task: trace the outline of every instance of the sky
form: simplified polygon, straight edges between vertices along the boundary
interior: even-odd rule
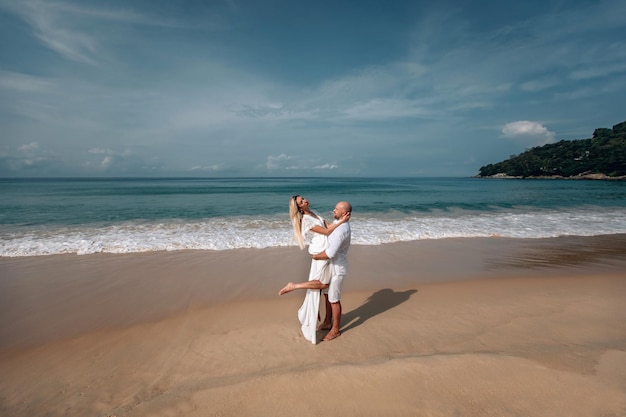
[[[0,0],[0,177],[293,177],[316,176],[361,177],[452,177],[477,175],[481,166],[503,160],[533,147],[564,140],[591,138],[595,128],[609,128],[626,120],[626,2],[622,0],[530,0],[522,2],[463,0],[354,1],[242,0],[207,1],[137,0]]]

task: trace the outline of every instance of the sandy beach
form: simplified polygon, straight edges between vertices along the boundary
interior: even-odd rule
[[[296,248],[165,252],[130,254],[62,255],[0,259],[0,416],[369,416],[392,415],[463,416],[626,416],[626,235],[546,239],[448,239],[370,246],[353,246],[349,256],[350,272],[344,287],[342,336],[313,346],[301,337],[296,313],[305,293],[296,292],[279,297],[276,292],[288,281],[307,277],[308,257]]]

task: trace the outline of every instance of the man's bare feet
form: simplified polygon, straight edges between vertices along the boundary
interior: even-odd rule
[[[342,333],[338,331],[336,332],[330,332],[321,340],[326,341],[330,341],[340,336],[341,334]]]
[[[286,286],[279,291],[279,295],[282,295],[290,292],[295,290],[296,288],[294,283],[290,282],[286,285]]]

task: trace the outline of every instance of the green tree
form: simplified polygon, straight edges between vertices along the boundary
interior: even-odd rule
[[[567,141],[563,140],[555,143],[533,148],[519,155],[513,155],[507,160],[484,166],[479,169],[479,176],[486,177],[498,174],[523,177],[552,176],[556,175],[568,177],[589,173],[598,173],[610,176],[626,176],[626,121],[615,125],[612,129],[604,128],[595,129],[592,138]]]

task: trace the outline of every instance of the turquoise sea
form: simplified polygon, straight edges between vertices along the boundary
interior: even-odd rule
[[[330,218],[333,205],[340,200],[349,200],[354,208],[352,219],[353,244],[376,245],[392,242],[442,238],[499,236],[529,239],[572,235],[585,236],[626,233],[626,181],[481,179],[473,178],[193,178],[123,179],[0,179],[0,257],[44,255],[66,253],[84,254],[101,252],[122,253],[185,249],[222,250],[241,248],[261,248],[294,245],[288,217],[288,199],[295,194],[304,195],[323,216]]]

